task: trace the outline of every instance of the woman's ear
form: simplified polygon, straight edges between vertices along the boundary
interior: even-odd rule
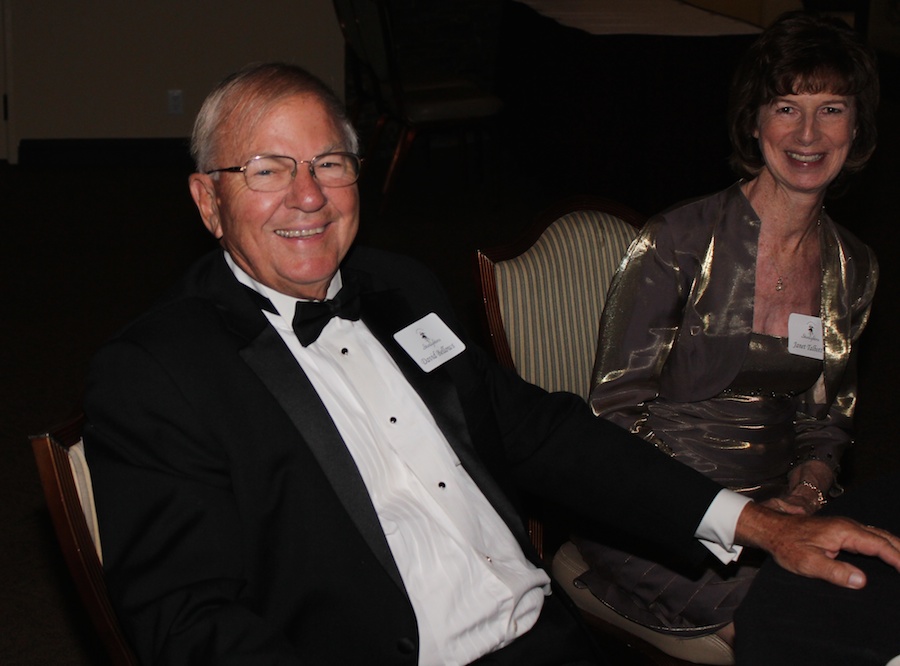
[[[215,185],[211,176],[201,173],[193,173],[189,178],[189,188],[193,199],[199,211],[204,224],[209,231],[215,238],[220,239],[223,234],[218,208]]]

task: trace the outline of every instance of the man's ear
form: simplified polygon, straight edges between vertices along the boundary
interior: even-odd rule
[[[199,211],[204,224],[209,231],[215,238],[220,239],[224,233],[221,227],[215,188],[211,175],[195,173],[189,176],[189,188],[193,199]]]

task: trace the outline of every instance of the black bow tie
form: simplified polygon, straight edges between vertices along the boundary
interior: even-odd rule
[[[292,325],[301,344],[305,347],[315,342],[328,322],[335,316],[352,321],[358,320],[360,316],[359,294],[357,284],[347,279],[334,299],[323,301],[297,301]]]
[[[301,344],[305,347],[316,341],[327,323],[335,316],[354,321],[360,319],[359,289],[358,284],[347,275],[341,289],[334,299],[323,301],[297,301],[292,326]],[[261,309],[274,314],[278,314],[276,309],[268,298],[251,288],[244,285],[245,290],[257,306]]]

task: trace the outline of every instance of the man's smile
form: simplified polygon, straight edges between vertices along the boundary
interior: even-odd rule
[[[285,238],[306,238],[324,233],[327,225],[315,228],[294,230],[280,229],[275,230],[275,234]]]

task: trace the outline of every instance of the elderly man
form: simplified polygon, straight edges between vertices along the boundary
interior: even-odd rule
[[[85,407],[89,423],[85,436],[95,487],[109,588],[124,624],[143,662],[169,664],[526,664],[603,663],[531,550],[517,508],[517,486],[539,494],[598,524],[665,548],[681,564],[699,563],[714,548],[731,552],[735,541],[768,549],[785,567],[848,587],[865,585],[860,571],[832,558],[842,548],[880,556],[896,568],[900,558],[893,536],[843,520],[824,521],[784,515],[747,503],[608,422],[595,418],[579,397],[544,392],[498,367],[466,339],[434,278],[414,261],[352,245],[359,225],[357,141],[338,100],[319,80],[291,65],[263,65],[228,78],[207,98],[196,122],[192,144],[198,168],[189,185],[205,225],[224,248],[200,260],[166,300],[103,347],[92,367]]]

